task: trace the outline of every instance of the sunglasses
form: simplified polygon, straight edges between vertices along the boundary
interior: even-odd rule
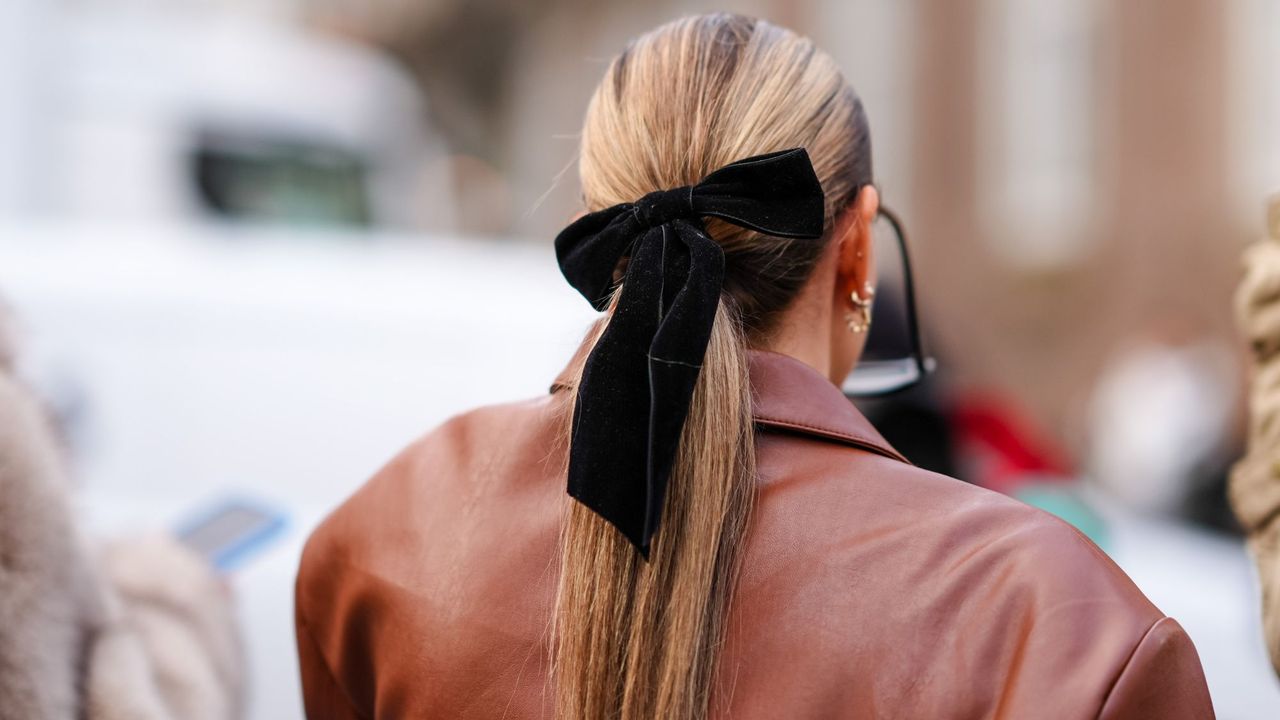
[[[867,339],[861,360],[842,384],[842,390],[849,398],[868,398],[885,396],[905,390],[919,383],[936,368],[936,360],[925,355],[920,335],[914,284],[907,244],[907,238],[900,217],[891,210],[882,207],[872,230],[877,266],[878,285]]]

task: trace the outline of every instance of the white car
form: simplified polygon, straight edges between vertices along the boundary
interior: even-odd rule
[[[71,438],[82,513],[99,535],[157,527],[171,529],[228,497],[247,498],[284,511],[288,525],[282,536],[233,575],[240,596],[251,663],[252,717],[273,720],[301,717],[293,639],[292,590],[301,544],[315,523],[409,442],[451,415],[475,405],[541,395],[570,357],[594,312],[560,277],[551,247],[438,240],[355,242],[326,238],[263,236],[248,231],[159,229],[110,238],[90,227],[46,229],[0,230],[0,291],[17,316],[28,374],[64,417]]]
[[[426,102],[408,76],[390,58],[371,49],[283,22],[215,6],[174,5],[162,11],[149,4],[51,2],[47,0],[5,0],[0,11],[0,216],[71,218],[116,224],[190,223],[217,219],[450,230],[453,205],[443,141],[428,127]]]

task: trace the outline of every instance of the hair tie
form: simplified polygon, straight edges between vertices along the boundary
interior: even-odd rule
[[[634,203],[624,203],[586,215],[564,228],[554,243],[563,276],[598,310],[606,310],[614,285],[614,272],[621,258],[630,258],[613,318],[586,359],[576,399],[568,467],[568,493],[618,528],[647,559],[651,540],[658,527],[669,475],[710,335],[723,284],[724,260],[723,249],[706,234],[700,217],[713,216],[741,227],[778,237],[820,239],[824,223],[824,193],[805,149],[796,148],[740,160],[713,172],[696,185],[651,193]]]

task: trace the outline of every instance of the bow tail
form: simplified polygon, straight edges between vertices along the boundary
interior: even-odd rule
[[[651,339],[659,327],[662,296],[662,230],[655,228],[637,241],[612,318],[586,360],[575,403],[568,471],[568,494],[607,520],[647,555],[644,529],[649,486],[650,426],[652,412],[648,357]]]
[[[723,251],[699,226],[689,222],[677,221],[664,233],[663,310],[660,322],[647,353],[651,404],[647,454],[647,490],[641,548],[646,555],[653,535],[657,532],[676,454],[713,326],[723,280]]]

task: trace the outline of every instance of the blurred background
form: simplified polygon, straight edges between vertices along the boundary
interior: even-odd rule
[[[253,719],[301,717],[292,638],[292,580],[302,542],[313,525],[409,440],[465,407],[541,393],[571,352],[592,316],[556,270],[550,241],[577,208],[576,142],[584,106],[608,60],[631,36],[681,14],[726,9],[761,16],[809,35],[838,60],[869,109],[881,196],[904,217],[913,254],[925,340],[941,371],[907,395],[864,404],[881,429],[914,460],[1058,512],[1094,538],[1198,644],[1220,718],[1268,718],[1280,715],[1280,690],[1264,655],[1253,572],[1224,500],[1225,473],[1242,451],[1244,361],[1231,326],[1231,298],[1243,245],[1262,236],[1265,198],[1280,187],[1280,0],[763,0],[748,2],[557,0],[5,0],[0,3],[0,298],[17,325],[23,371],[56,415],[75,469],[78,508],[97,538],[144,527],[173,527],[233,496],[278,509],[288,520],[283,536],[232,573],[248,635]]]

